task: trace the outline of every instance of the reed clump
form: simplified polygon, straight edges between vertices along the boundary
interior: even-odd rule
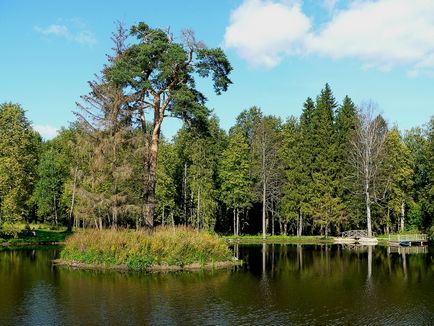
[[[109,267],[122,267],[133,270],[145,270],[154,267],[175,266],[182,267],[187,265],[196,264],[204,265],[216,262],[225,262],[233,260],[233,255],[225,241],[216,235],[212,235],[205,231],[199,231],[186,227],[158,227],[152,232],[125,230],[100,230],[90,229],[78,231],[67,239],[65,246],[60,255],[61,261]]]

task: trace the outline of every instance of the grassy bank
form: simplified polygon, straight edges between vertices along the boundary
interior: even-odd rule
[[[163,270],[192,269],[210,266],[218,267],[233,263],[233,255],[225,241],[221,238],[203,231],[196,231],[192,229],[183,227],[169,228],[159,227],[152,234],[141,231],[123,230],[88,230],[78,231],[66,240],[65,246],[61,253],[60,259],[57,263],[71,266],[87,268],[105,268],[139,270]]]

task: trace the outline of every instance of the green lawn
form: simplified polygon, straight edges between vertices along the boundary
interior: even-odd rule
[[[48,244],[64,242],[66,237],[73,233],[66,231],[66,228],[61,228],[58,230],[51,230],[45,225],[32,225],[30,230],[34,230],[36,234],[35,236],[29,235],[29,233],[24,231],[24,229],[20,226],[16,227],[20,230],[16,237],[9,235],[4,235],[0,234],[0,244],[5,245],[15,246],[20,245],[29,245]]]

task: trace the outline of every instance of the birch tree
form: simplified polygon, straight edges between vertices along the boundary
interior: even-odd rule
[[[281,121],[271,116],[264,116],[254,128],[253,136],[254,170],[257,180],[257,192],[259,200],[262,204],[262,237],[266,240],[267,226],[267,214],[271,213],[273,228],[274,222],[274,217],[276,213],[276,204],[280,198],[283,173],[279,155],[279,149],[281,145]]]
[[[375,105],[370,102],[362,105],[359,109],[354,137],[351,142],[352,148],[350,155],[350,162],[354,168],[353,173],[354,180],[359,186],[359,192],[363,195],[365,204],[367,232],[368,236],[372,237],[372,225],[371,206],[384,192],[384,184],[381,182],[379,173],[384,159],[384,145],[387,132],[387,128],[385,123],[381,116],[374,116]]]

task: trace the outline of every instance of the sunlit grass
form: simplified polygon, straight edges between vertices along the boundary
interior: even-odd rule
[[[153,232],[126,230],[99,230],[91,229],[78,231],[66,240],[66,244],[61,253],[61,260],[72,261],[87,264],[103,265],[108,267],[113,266],[124,266],[130,269],[137,270],[147,269],[152,266],[182,266],[197,263],[203,265],[208,263],[232,260],[232,254],[225,241],[217,236],[204,231],[198,231],[185,227],[159,227]]]

